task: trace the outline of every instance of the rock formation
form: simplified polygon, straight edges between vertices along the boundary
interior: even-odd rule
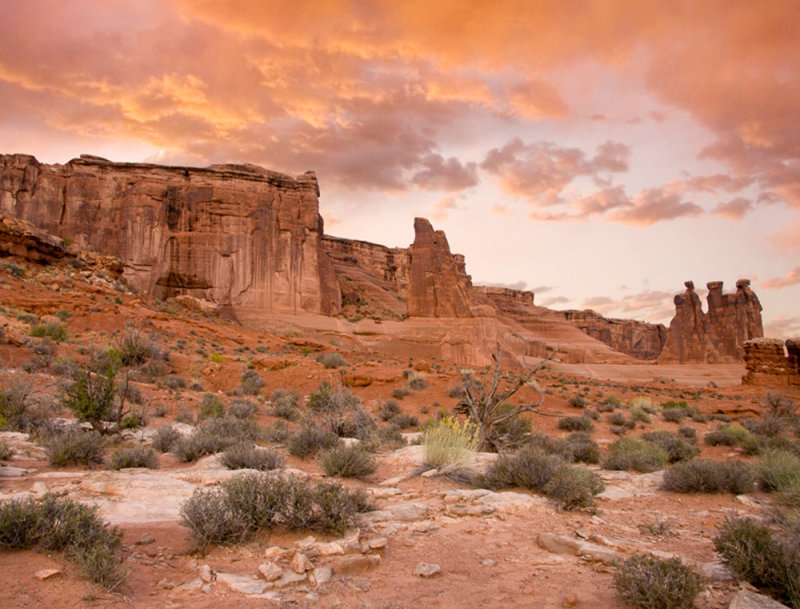
[[[675,296],[676,313],[670,324],[668,336],[659,362],[706,362],[711,363],[737,361],[744,357],[743,345],[747,340],[763,336],[760,301],[749,286],[750,280],[742,279],[737,282],[737,292],[733,294],[723,294],[723,282],[708,282],[708,314],[704,313],[699,297],[694,290],[694,283],[690,281],[685,282],[686,292]]]
[[[563,312],[566,321],[578,328],[592,337],[608,345],[612,348],[640,360],[656,360],[662,352],[667,337],[667,329],[663,325],[629,320],[606,318],[591,310],[568,310]]]
[[[800,337],[787,340],[784,346],[783,340],[771,338],[756,338],[747,341],[743,344],[745,365],[747,371],[741,382],[747,384],[769,386],[781,386],[800,385]]]
[[[46,165],[27,155],[0,155],[0,212],[27,220],[59,236],[70,237],[78,248],[90,247],[100,253],[119,257],[125,265],[125,277],[131,286],[160,298],[184,294],[241,310],[335,313],[340,305],[340,296],[332,265],[320,247],[323,227],[318,208],[319,189],[313,172],[294,178],[250,165],[220,165],[202,169],[113,162],[86,155],[62,165]]]
[[[470,302],[471,278],[466,274],[463,256],[451,254],[448,242],[443,231],[434,231],[429,221],[423,218],[414,218],[415,239],[410,249],[410,263],[408,297],[408,315],[423,317],[471,317]]]
[[[17,256],[33,262],[46,263],[61,259],[68,255],[64,240],[56,237],[47,231],[36,227],[30,222],[18,218],[6,216],[0,216],[0,256]]]

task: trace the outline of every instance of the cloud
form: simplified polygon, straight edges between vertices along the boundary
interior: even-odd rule
[[[762,287],[770,289],[779,289],[790,286],[800,284],[800,265],[787,272],[783,277],[771,278],[760,283]]]
[[[537,286],[531,289],[537,294],[543,294],[549,292],[550,292],[554,289],[556,289],[552,286]]]
[[[662,323],[669,320],[674,315],[673,294],[669,292],[656,290],[652,291],[645,291],[616,298],[605,296],[597,296],[586,299],[580,304],[580,309],[591,309],[604,316],[641,319],[654,323]]]
[[[520,291],[527,290],[527,282],[521,280],[513,283],[491,282],[483,284],[490,287],[497,287]]]
[[[410,180],[415,184],[427,189],[454,191],[474,186],[478,183],[477,172],[477,165],[471,162],[464,165],[457,159],[452,157],[446,160],[440,154],[429,154],[422,158],[420,163],[424,168],[416,172]]]
[[[494,204],[491,208],[492,213],[502,216],[506,217],[510,217],[513,215],[513,211],[505,204]]]
[[[794,316],[781,315],[765,323],[764,329],[767,337],[786,339],[796,337],[800,337],[800,317]]]
[[[553,86],[542,81],[529,79],[513,87],[509,97],[510,103],[516,113],[528,119],[538,120],[544,118],[562,118],[567,116],[569,112],[567,105],[558,92]]]
[[[433,211],[430,215],[435,221],[441,221],[449,217],[449,211],[462,208],[458,205],[456,197],[452,196],[446,196],[434,204]]]
[[[542,302],[542,306],[549,307],[554,305],[567,303],[571,301],[569,298],[562,296],[558,296],[556,297],[551,297],[546,299]]]
[[[728,219],[734,220],[738,220],[745,216],[752,208],[752,202],[749,200],[742,197],[738,197],[726,203],[720,203],[712,211],[712,213],[720,215]]]
[[[703,213],[702,207],[692,202],[685,202],[681,200],[680,194],[667,192],[662,188],[651,188],[641,192],[634,197],[631,206],[616,210],[608,215],[611,220],[627,224],[650,226],[658,221],[675,219],[685,216],[695,216]]]
[[[490,149],[481,165],[481,169],[498,178],[502,190],[512,196],[529,200],[539,205],[554,205],[563,203],[562,192],[574,179],[582,177],[598,178],[602,172],[626,172],[631,152],[630,147],[618,142],[608,141],[598,147],[594,157],[588,157],[581,149],[560,147],[551,142],[544,141],[526,144],[519,138],[514,138],[502,147]]]

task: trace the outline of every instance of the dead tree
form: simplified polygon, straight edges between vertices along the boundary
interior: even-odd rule
[[[498,432],[498,426],[517,417],[524,412],[534,412],[544,402],[544,394],[537,386],[531,383],[531,379],[549,361],[554,357],[557,349],[533,368],[525,368],[520,374],[501,371],[502,350],[498,347],[497,353],[493,355],[494,365],[490,375],[488,370],[480,373],[465,371],[461,372],[463,387],[463,397],[456,406],[456,412],[468,416],[470,420],[478,426],[478,450],[499,452],[505,442]],[[532,387],[539,395],[539,399],[534,403],[522,404],[512,407],[505,402],[526,385]]]

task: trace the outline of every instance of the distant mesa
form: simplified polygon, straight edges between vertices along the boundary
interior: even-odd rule
[[[592,311],[554,311],[534,305],[534,292],[473,285],[463,256],[451,252],[446,236],[423,218],[414,219],[414,242],[404,249],[325,235],[319,208],[320,187],[313,171],[293,177],[248,164],[223,164],[205,168],[171,167],[140,163],[117,163],[87,154],[61,165],[42,164],[29,154],[0,155],[0,254],[17,255],[42,262],[65,256],[64,238],[70,239],[72,251],[91,251],[116,259],[129,286],[155,298],[189,297],[223,311],[244,324],[260,326],[276,315],[315,315],[374,324],[360,336],[385,349],[401,349],[391,332],[400,333],[416,350],[465,362],[487,362],[498,343],[517,355],[541,357],[558,346],[563,362],[630,362],[634,359],[665,362],[713,362],[742,361],[746,340],[762,336],[761,306],[747,279],[738,281],[736,294],[723,294],[721,282],[709,282],[708,313],[704,313],[692,281],[686,282],[687,291],[675,297],[676,314],[669,327],[630,320],[608,319]],[[385,325],[406,320],[400,327]]]

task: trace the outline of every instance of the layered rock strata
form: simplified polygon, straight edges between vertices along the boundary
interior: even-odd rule
[[[746,341],[743,346],[745,366],[747,371],[742,380],[745,384],[769,386],[787,386],[800,385],[800,338],[789,339],[785,342],[779,339],[769,338],[757,338]]]
[[[692,281],[685,282],[686,291],[674,297],[676,313],[670,324],[668,335],[659,362],[697,363],[702,362],[713,363],[739,361],[744,357],[744,342],[763,336],[763,328],[760,302],[752,290],[748,279],[742,279],[737,282],[737,292],[733,294],[723,294],[723,282],[708,282],[708,313],[704,313],[700,299],[696,292]]]
[[[606,318],[591,310],[568,310],[563,312],[566,321],[578,328],[590,336],[608,345],[612,348],[640,360],[656,360],[662,352],[667,337],[667,328],[660,324],[654,324],[632,320],[626,320]]]
[[[236,309],[297,312],[334,313],[340,308],[340,294],[332,266],[321,247],[323,226],[318,207],[319,188],[313,171],[295,178],[250,165],[218,165],[205,168],[171,167],[133,163],[115,163],[86,154],[63,165],[46,165],[27,155],[1,155],[0,160],[0,212],[22,218],[57,235],[71,238],[76,246],[119,257],[125,266],[124,276],[132,287],[159,298],[186,294]]]

